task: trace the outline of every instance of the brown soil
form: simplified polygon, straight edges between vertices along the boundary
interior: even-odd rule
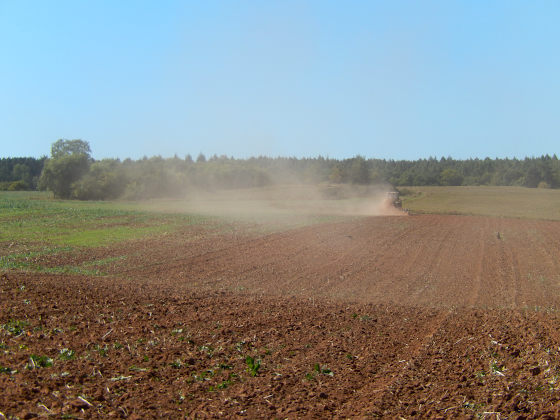
[[[12,272],[0,279],[0,410],[6,417],[73,416],[80,418],[147,417],[345,418],[350,417],[528,418],[560,416],[560,320],[558,316],[560,277],[560,222],[456,216],[370,217],[264,235],[232,230],[224,234],[191,227],[164,238],[141,241],[72,256],[74,263],[118,255],[130,256],[107,267],[110,277],[55,276]],[[31,355],[50,357],[53,366],[41,367],[41,360]],[[261,365],[251,373],[248,355]],[[62,349],[72,349],[73,355],[65,358]]]

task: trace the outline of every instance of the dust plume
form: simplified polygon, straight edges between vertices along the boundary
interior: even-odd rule
[[[184,199],[176,200],[157,200],[146,203],[151,210],[169,212],[194,213],[262,224],[275,223],[294,225],[313,223],[320,219],[357,216],[403,216],[407,213],[395,208],[387,194],[391,189],[390,185],[356,186],[339,184],[335,185],[314,185],[296,183],[255,188],[216,190],[212,191],[190,190]]]

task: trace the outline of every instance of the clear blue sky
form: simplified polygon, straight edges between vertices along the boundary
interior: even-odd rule
[[[51,144],[60,138],[89,140],[95,158],[126,157],[224,154],[242,158],[255,155],[346,158],[359,154],[369,157],[412,159],[434,156],[471,157],[521,157],[560,152],[560,2],[555,1],[303,1],[113,1],[46,1],[0,0],[0,157],[49,155]]]

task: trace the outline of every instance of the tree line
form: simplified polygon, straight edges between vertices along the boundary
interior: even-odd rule
[[[411,161],[403,160],[369,159],[359,155],[348,159],[278,157],[274,158],[263,156],[241,159],[215,155],[208,158],[204,155],[166,158],[158,156],[136,160],[103,159],[98,161],[92,158],[89,142],[81,140],[61,140],[53,143],[50,158],[0,158],[0,189],[11,190],[32,189],[51,190],[57,198],[72,198],[86,200],[101,200],[119,198],[132,199],[185,196],[190,190],[199,189],[205,190],[259,187],[297,182],[310,183],[325,183],[374,184],[386,182],[396,186],[432,186],[485,185],[560,188],[560,163],[556,155],[516,159],[473,159],[461,160],[433,157]]]
[[[19,157],[17,158],[0,158],[0,190],[10,190],[14,191],[21,190],[33,190],[37,189],[38,182],[41,175],[46,157],[38,159],[30,157]]]

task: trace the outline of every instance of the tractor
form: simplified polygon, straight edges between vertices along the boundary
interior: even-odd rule
[[[396,208],[401,209],[402,207],[402,203],[399,196],[399,192],[397,191],[390,191],[392,192],[387,192],[387,200],[389,204]]]

